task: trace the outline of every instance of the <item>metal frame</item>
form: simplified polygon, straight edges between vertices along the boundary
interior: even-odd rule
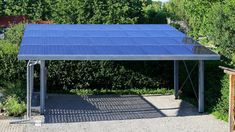
[[[26,120],[30,120],[31,118],[31,102],[33,90],[34,80],[33,82],[34,76],[33,78],[34,70],[34,65],[39,64],[40,64],[40,113],[43,114],[44,114],[45,105],[46,91],[46,81],[47,75],[46,71],[45,60],[35,61],[29,60],[27,66],[27,109]],[[199,73],[198,92],[199,97],[198,102],[198,111],[200,112],[204,112],[204,62],[203,60],[199,60],[199,66],[198,64],[199,70],[198,69]],[[176,99],[178,99],[179,83],[179,62],[178,60],[174,60],[174,94]],[[190,77],[190,74],[187,68],[186,67],[187,72],[189,75]]]
[[[34,74],[34,65],[38,64],[38,61],[35,61],[29,60],[27,66],[27,106],[26,119],[29,120],[30,120],[31,116],[31,102],[34,86],[34,76],[33,78]]]
[[[18,59],[21,60],[219,60],[220,58],[220,56],[216,54],[198,55],[171,55],[168,54],[164,55],[18,55]]]
[[[31,118],[31,101],[33,89],[33,79],[34,65],[39,64],[40,64],[40,113],[43,114],[44,114],[45,105],[46,91],[46,73],[45,60],[37,61],[33,61],[29,60],[27,67],[27,114],[26,118],[29,119]],[[198,84],[199,88],[198,92],[199,96],[198,103],[198,111],[200,112],[204,112],[204,62],[203,60],[199,60],[199,80]],[[179,62],[178,60],[174,60],[174,94],[176,99],[178,99],[179,81]],[[189,75],[188,71],[187,69],[187,72]]]
[[[179,61],[178,60],[174,60],[174,91],[175,99],[178,99],[179,94],[178,96],[179,84]]]
[[[198,73],[199,71],[198,86],[198,90],[199,88],[198,93],[199,95],[198,96],[199,100],[198,98],[198,111],[200,112],[204,112],[204,62],[203,60],[199,60],[199,69]]]
[[[204,111],[204,60],[199,60],[198,67],[198,95],[197,97],[196,93],[192,80],[190,76],[192,71],[191,70],[190,73],[185,62],[184,63],[186,71],[188,75],[185,81],[187,81],[189,79],[192,86],[195,94],[198,101],[198,112],[203,113]],[[179,62],[178,60],[174,60],[174,91],[175,99],[178,99],[179,95]],[[185,82],[184,82],[182,86],[183,86]],[[191,69],[193,70],[195,68]]]
[[[38,61],[29,60],[27,66],[27,107],[26,116],[26,120],[30,120],[31,118],[31,103],[34,86],[34,76],[33,78],[34,70],[34,65],[39,64],[40,64],[40,113],[43,114],[44,112],[45,103],[46,87],[46,73],[45,62],[44,60]]]
[[[40,64],[40,113],[43,114],[44,112],[45,107],[46,89],[46,73],[45,60],[42,60],[37,63]],[[199,80],[198,89],[199,87],[198,93],[199,97],[198,102],[198,111],[200,112],[204,112],[204,62],[203,60],[199,60]],[[31,90],[33,86],[33,76],[32,78],[33,67],[30,65],[28,65],[27,68],[27,108],[27,117],[30,117],[31,115],[31,100],[32,92]],[[176,99],[178,99],[179,81],[179,62],[178,60],[174,60],[174,94]],[[187,76],[190,76],[190,74],[187,68],[187,65],[186,67],[187,72],[189,75]],[[192,84],[192,80],[190,80],[191,82]],[[30,60],[29,62],[31,62]]]
[[[42,114],[44,113],[45,103],[45,96],[46,90],[45,86],[46,88],[46,84],[45,75],[46,75],[45,72],[45,62],[46,61],[42,60],[40,62],[40,113]]]

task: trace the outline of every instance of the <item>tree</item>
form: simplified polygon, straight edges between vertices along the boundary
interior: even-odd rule
[[[233,0],[226,0],[223,2],[219,2],[213,5],[210,11],[207,15],[208,20],[206,24],[207,25],[206,28],[209,38],[213,41],[216,47],[218,47],[219,52],[220,52],[224,55],[229,58],[234,59],[233,57],[235,56],[235,23],[235,1]],[[233,63],[235,64],[235,59]]]
[[[4,1],[4,6],[3,15],[23,15],[27,14],[27,11],[28,7],[27,9],[29,1],[30,0],[23,0],[19,1],[11,0],[6,0],[8,1]]]

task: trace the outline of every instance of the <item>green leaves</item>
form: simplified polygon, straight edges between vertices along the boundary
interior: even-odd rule
[[[27,13],[27,9],[29,1],[30,0],[23,0],[19,1],[11,0],[6,0],[2,1],[2,2],[4,6],[3,9],[4,7],[3,14],[6,15],[26,15]]]
[[[164,9],[166,8],[163,8],[160,2],[154,2],[151,4],[143,7],[144,20],[143,18],[143,21],[142,19],[143,23],[152,24],[165,24],[167,23],[167,19],[166,19],[168,14],[166,10]]]
[[[124,62],[102,61],[50,61],[48,64],[48,69],[49,77],[48,84],[50,88],[57,88],[55,89],[62,88],[67,89],[78,88],[76,89],[84,88],[99,89],[103,88],[112,89],[119,89],[142,88],[157,88],[167,86],[168,82],[167,84],[162,82],[162,80],[170,80],[171,76],[162,76],[162,74],[157,74],[164,65],[168,65],[168,63],[164,63],[160,65],[158,63],[150,62],[145,64],[143,69],[143,62]],[[171,69],[166,69],[167,71]]]
[[[235,52],[235,25],[234,27],[235,19],[235,2],[232,0],[225,0],[227,1],[217,3],[212,6],[211,10],[208,15],[208,22],[207,24],[209,31],[208,33],[211,38],[211,39],[218,48],[219,52],[229,58],[232,58]]]
[[[19,46],[21,42],[24,29],[24,24],[16,24],[18,25],[14,25],[7,29],[5,33],[4,34],[5,38],[4,39],[9,42],[18,46]]]
[[[107,24],[113,23],[111,24],[120,23],[138,23],[140,18],[142,14],[142,6],[143,2],[140,0],[121,0],[123,1],[115,0],[71,0],[67,1],[63,0],[36,0],[38,1],[24,0],[20,2],[12,0],[6,1],[0,1],[0,8],[3,15],[26,15],[32,20],[36,20],[40,19],[45,20],[52,20],[56,23],[70,23],[74,24],[79,23]]]
[[[23,102],[19,101],[19,99],[15,96],[8,96],[5,101],[3,105],[3,107],[6,112],[9,116],[19,116],[23,114],[26,110],[26,104]]]
[[[25,78],[25,65],[26,65],[24,61],[19,61],[17,58],[19,46],[23,32],[23,29],[24,25],[22,24],[18,24],[20,25],[16,25],[11,28],[8,29],[5,34],[5,38],[4,40],[0,40],[0,74],[1,76],[0,81],[2,80],[7,81],[24,80]]]

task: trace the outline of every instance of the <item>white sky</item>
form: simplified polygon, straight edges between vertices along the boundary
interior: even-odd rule
[[[170,0],[151,0],[154,1],[159,1],[166,2]]]

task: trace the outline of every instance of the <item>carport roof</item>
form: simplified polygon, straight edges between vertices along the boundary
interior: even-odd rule
[[[24,36],[22,40],[18,57],[21,60],[217,60],[221,57],[207,48],[201,45],[183,33],[174,28],[169,25],[163,24],[92,24],[29,24],[25,26]]]

